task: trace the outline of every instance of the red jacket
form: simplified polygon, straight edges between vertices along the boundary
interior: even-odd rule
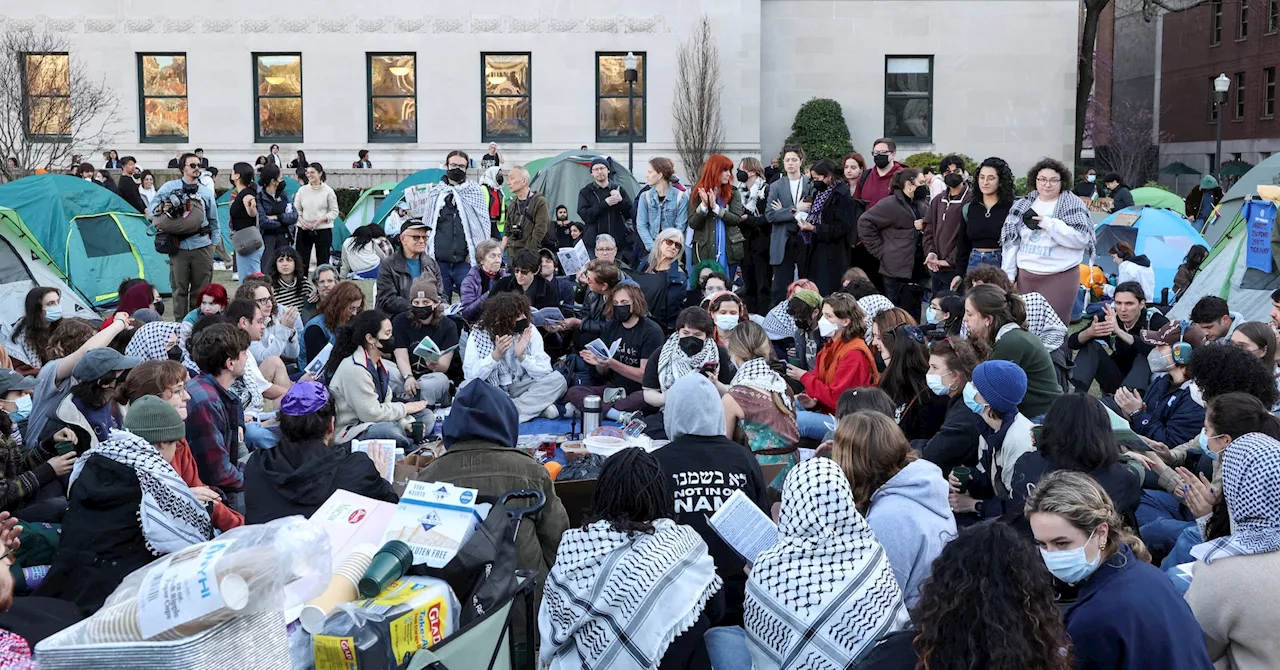
[[[186,484],[191,488],[206,486],[199,478],[196,462],[185,437],[178,443],[172,465]],[[219,530],[225,532],[233,528],[244,525],[244,519],[242,515],[218,501],[214,503],[211,515],[212,525]]]
[[[853,197],[867,202],[866,208],[869,209],[881,200],[891,194],[891,182],[894,175],[906,168],[902,163],[894,161],[890,166],[887,174],[882,177],[873,165],[868,167],[864,176],[860,178],[860,184],[855,192]]]
[[[837,335],[830,339],[818,354],[815,368],[801,377],[807,395],[817,400],[818,404],[813,411],[834,414],[840,395],[847,389],[876,386],[880,380],[873,356],[862,337],[845,342]]]

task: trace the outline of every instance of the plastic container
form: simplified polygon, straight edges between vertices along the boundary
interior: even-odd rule
[[[373,557],[368,567],[358,582],[359,595],[364,598],[374,598],[390,583],[402,577],[413,564],[413,553],[408,544],[399,540],[391,540],[385,544]]]

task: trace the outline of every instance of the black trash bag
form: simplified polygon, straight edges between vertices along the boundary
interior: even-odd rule
[[[596,454],[589,454],[566,464],[556,477],[556,481],[574,481],[590,479],[597,479],[605,461],[603,456]]]

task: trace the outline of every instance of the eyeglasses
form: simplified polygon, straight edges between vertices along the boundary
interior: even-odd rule
[[[420,241],[424,241],[428,238],[426,235],[412,234],[402,234],[401,237],[402,240]]]
[[[186,165],[185,164],[185,168],[197,168],[201,167],[199,163],[190,163]]]
[[[596,246],[596,253],[605,252],[612,252],[618,249],[615,247],[604,247]]]
[[[669,238],[662,240],[663,244],[678,247],[682,246],[682,244],[679,240],[672,238]]]
[[[1052,178],[1045,178],[1037,177],[1036,182],[1037,184],[1050,185],[1061,184],[1061,179],[1056,177]]]
[[[516,268],[512,270],[514,275],[532,275],[536,273],[536,271],[522,268]]]
[[[268,297],[254,299],[255,303],[261,306],[270,306],[271,302],[272,302],[272,298],[268,296]]]
[[[447,165],[447,169],[466,169],[468,165],[464,164],[458,164],[455,163]]]

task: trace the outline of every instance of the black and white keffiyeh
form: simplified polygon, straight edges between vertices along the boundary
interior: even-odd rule
[[[1058,350],[1066,341],[1068,331],[1066,327],[1043,295],[1037,292],[1018,294],[1023,300],[1026,309],[1027,323],[1027,330],[1043,343],[1046,349],[1051,352]],[[962,321],[960,336],[963,340],[969,337],[968,325]]]
[[[742,386],[756,389],[765,393],[777,393],[785,396],[788,390],[788,386],[783,378],[774,370],[770,367],[768,361],[763,358],[756,358],[745,362],[738,370],[731,382],[729,387]]]
[[[836,670],[849,667],[882,636],[910,625],[899,587],[884,551],[864,518],[857,512],[849,483],[838,465],[827,458],[804,461],[789,473],[783,487],[778,543],[758,556],[746,588],[744,619],[748,644],[756,670],[803,668]]]
[[[872,294],[859,299],[857,301],[865,316],[864,324],[866,333],[870,334],[872,330],[873,319],[880,313],[894,308],[895,306],[887,297],[881,294]]]
[[[1080,234],[1087,236],[1085,254],[1089,257],[1091,266],[1096,254],[1096,233],[1086,205],[1081,199],[1069,190],[1065,190],[1060,193],[1054,208],[1053,217],[1062,221]],[[1001,245],[1005,247],[1021,244],[1021,232],[1024,227],[1023,216],[1034,204],[1038,196],[1035,190],[1015,201],[1002,226]]]
[[[771,341],[783,340],[794,337],[797,327],[793,317],[788,312],[789,299],[781,302],[773,307],[766,315],[762,325]]]
[[[438,217],[447,200],[451,196],[460,216],[465,239],[472,255],[477,244],[490,237],[490,223],[483,190],[479,183],[468,181],[455,185],[442,181],[429,186],[425,199],[425,215],[421,218],[429,224],[427,254],[435,258],[435,240]],[[478,259],[471,258],[472,263],[478,263]]]
[[[501,360],[495,362],[485,379],[489,383],[505,389],[528,374],[515,355],[515,346],[508,348]],[[467,344],[468,349],[475,347],[477,358],[482,361],[492,357],[495,348],[493,336],[487,331],[478,328],[473,330]],[[532,337],[539,337],[536,333]]]
[[[182,347],[183,341],[183,323],[177,322],[155,321],[144,325],[138,329],[134,336],[126,347],[125,355],[137,357],[145,361],[168,360],[168,353],[172,342]]]
[[[133,469],[138,477],[142,494],[139,518],[147,547],[153,554],[163,555],[209,540],[213,534],[208,513],[176,471],[152,444],[132,433],[120,430],[112,430],[109,439],[94,446],[77,461],[70,476],[71,487],[75,484],[89,458],[94,455],[102,456]]]
[[[668,519],[657,519],[654,533],[623,533],[612,530],[608,521],[598,521],[582,529],[570,529],[563,534],[555,563],[546,580],[538,618],[543,666],[559,670],[646,670],[657,668],[672,641],[696,623],[707,602],[723,586],[704,542],[695,530]]]
[[[702,350],[692,357],[686,355],[679,345],[681,335],[677,332],[672,334],[664,344],[660,353],[658,364],[658,375],[661,389],[664,393],[678,380],[688,374],[699,372],[705,364],[715,363],[717,373],[720,364],[717,344],[711,339],[705,340]]]
[[[1204,543],[1193,548],[1193,555],[1207,564],[1225,557],[1261,554],[1280,551],[1280,442],[1262,433],[1250,433],[1233,440],[1222,455],[1222,481],[1231,523],[1231,535]]]

